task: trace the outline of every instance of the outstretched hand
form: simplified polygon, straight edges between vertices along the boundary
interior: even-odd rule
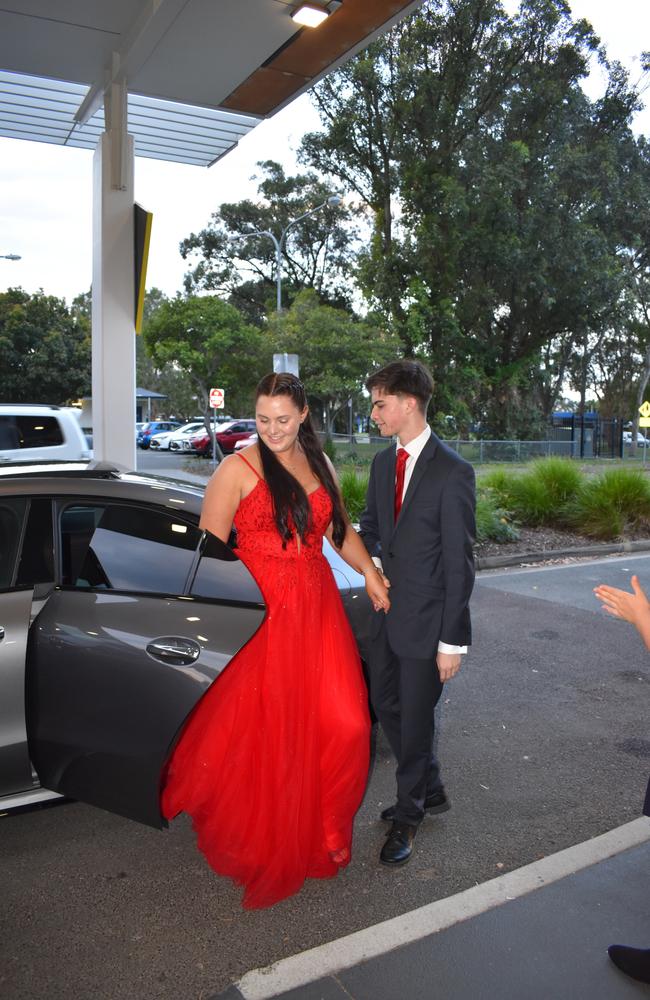
[[[650,604],[645,593],[639,583],[637,575],[632,575],[631,581],[633,593],[605,585],[600,585],[594,589],[594,593],[601,602],[605,611],[614,616],[637,625],[641,618],[650,615]]]
[[[390,608],[390,601],[388,593],[390,586],[390,582],[377,567],[372,569],[365,573],[365,583],[366,589],[375,611],[383,610],[386,614]]]
[[[594,589],[594,594],[602,603],[604,610],[612,616],[625,620],[634,624],[648,650],[650,650],[650,603],[640,584],[637,575],[632,575],[631,580],[633,593],[604,585],[600,585]]]

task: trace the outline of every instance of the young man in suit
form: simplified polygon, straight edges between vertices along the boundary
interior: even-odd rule
[[[471,639],[469,602],[474,580],[475,493],[473,468],[438,439],[426,423],[426,410],[434,389],[431,375],[420,362],[405,360],[388,364],[370,377],[366,384],[372,396],[372,418],[383,437],[397,437],[397,443],[377,453],[371,468],[366,507],[360,521],[362,541],[391,585],[389,613],[376,612],[372,623],[369,665],[372,704],[397,760],[397,802],[381,814],[392,824],[379,859],[384,865],[400,866],[409,860],[418,826],[426,812],[441,813],[449,808],[433,746],[435,708],[444,684],[456,674]]]

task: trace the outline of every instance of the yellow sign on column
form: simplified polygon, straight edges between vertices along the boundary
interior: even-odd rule
[[[646,401],[639,407],[639,414],[644,418],[650,418],[650,402]]]

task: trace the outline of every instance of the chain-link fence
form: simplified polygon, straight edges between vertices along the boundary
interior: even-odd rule
[[[476,464],[487,462],[523,462],[552,455],[567,457],[574,457],[574,443],[567,441],[541,440],[537,441],[503,440],[474,440],[446,439],[445,444],[453,449],[469,462]],[[391,442],[387,439],[368,435],[353,435],[351,441],[349,435],[332,435],[338,457],[354,459],[372,458],[376,452]]]
[[[548,427],[548,437],[540,440],[479,440],[445,439],[445,443],[472,464],[495,462],[510,462],[521,463],[536,459],[554,456],[579,459],[632,457],[634,453],[632,446],[623,438],[623,425],[620,419],[604,420],[588,418],[598,415],[585,415],[585,421],[571,414],[564,424],[557,423]],[[362,462],[371,460],[376,452],[390,443],[387,439],[369,434],[333,434],[332,437],[339,459]],[[636,453],[639,458],[644,458],[644,447],[638,447]]]

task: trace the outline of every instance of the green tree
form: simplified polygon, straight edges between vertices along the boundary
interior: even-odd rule
[[[299,355],[300,374],[305,383],[310,402],[317,410],[324,430],[331,434],[337,414],[348,405],[348,399],[357,399],[361,394],[366,376],[374,368],[395,358],[398,352],[398,340],[382,327],[377,317],[359,319],[346,310],[322,304],[314,290],[306,289],[299,293],[289,309],[278,316],[274,315],[269,319],[269,336],[277,352],[295,353]]]
[[[179,297],[163,302],[144,326],[143,334],[147,350],[160,372],[180,372],[187,379],[197,400],[197,411],[204,414],[207,427],[210,423],[209,389],[216,386],[225,389],[225,404],[228,412],[241,415],[251,412],[253,389],[263,373],[271,368],[270,351],[262,333],[247,323],[234,307],[214,296]]]
[[[623,337],[635,352],[635,363],[630,366],[628,386],[636,391],[632,408],[635,432],[633,438],[636,448],[636,434],[639,416],[638,409],[646,398],[648,384],[650,380],[650,142],[642,136],[631,151],[632,164],[627,171],[626,197],[621,201],[621,209],[625,214],[627,225],[627,236],[619,248],[619,255],[624,271],[624,292],[622,298],[622,311],[628,322],[618,325]],[[644,53],[644,65],[646,72],[650,69],[650,53]]]
[[[3,402],[33,402],[59,404],[70,402],[90,392],[91,372],[91,356],[90,333],[87,318],[69,311],[64,300],[40,292],[29,294],[20,289],[10,289],[5,293],[0,293],[0,397]]]
[[[181,243],[181,256],[198,261],[186,277],[187,292],[207,290],[226,298],[252,322],[262,323],[267,309],[275,307],[275,249],[271,238],[262,235],[246,238],[246,233],[270,231],[278,238],[289,222],[323,203],[333,193],[332,188],[312,172],[287,177],[281,165],[273,161],[259,162],[258,199],[223,204],[211,217],[209,225],[197,234],[192,234]],[[339,206],[323,209],[289,229],[282,261],[283,280],[282,289],[286,305],[301,288],[312,287],[334,304],[347,303],[348,291],[345,279],[350,270],[353,234],[351,209]]]
[[[368,301],[380,308],[400,338],[405,354],[424,353],[437,382],[433,410],[465,420],[470,408],[492,436],[533,433],[553,407],[553,393],[561,390],[560,368],[567,365],[567,345],[608,328],[624,282],[619,248],[627,245],[623,205],[629,183],[630,120],[640,98],[622,70],[598,52],[609,78],[603,99],[590,103],[580,87],[599,42],[587,21],[573,21],[565,0],[525,0],[516,16],[508,18],[498,0],[430,0],[391,33],[314,89],[324,130],[304,137],[301,159],[352,188],[372,213],[374,233],[359,258],[358,277]]]

